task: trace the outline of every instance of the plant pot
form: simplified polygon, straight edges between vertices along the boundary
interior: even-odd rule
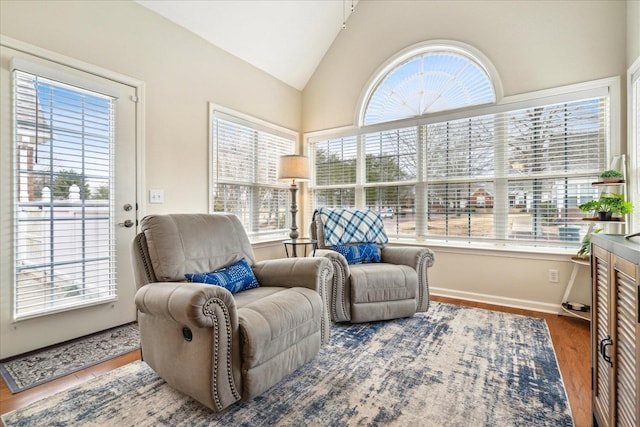
[[[603,183],[619,183],[623,182],[623,178],[615,177],[610,177],[608,178],[603,178]]]
[[[612,217],[612,212],[598,212],[598,219],[601,221],[610,221]]]

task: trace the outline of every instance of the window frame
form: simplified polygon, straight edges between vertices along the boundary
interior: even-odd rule
[[[101,130],[109,136],[92,135],[83,127],[92,121],[90,112],[82,111],[82,129],[75,129],[68,123],[57,128],[60,135],[66,135],[63,140],[55,139],[58,145],[70,144],[71,139],[81,139],[73,144],[83,147],[78,150],[83,163],[87,160],[85,138],[94,142],[107,141],[107,176],[89,175],[92,179],[106,179],[109,194],[114,194],[114,144],[116,120],[115,101],[119,95],[106,86],[20,58],[13,58],[11,62],[12,112],[12,149],[13,181],[12,188],[13,222],[13,270],[12,317],[15,322],[84,308],[119,300],[119,288],[115,280],[115,235],[113,224],[115,213],[113,197],[108,197],[108,203],[92,202],[89,193],[83,194],[84,190],[78,190],[77,200],[71,197],[71,186],[67,198],[60,201],[51,187],[49,199],[21,201],[20,194],[24,192],[21,188],[25,180],[39,175],[31,169],[22,169],[20,161],[24,155],[24,148],[19,147],[19,140],[25,135],[17,129],[23,127],[17,117],[26,107],[18,107],[18,97],[31,96],[36,100],[35,106],[37,119],[27,125],[35,127],[34,136],[27,136],[36,140],[43,138],[38,135],[40,114],[38,89],[25,95],[24,90],[16,88],[18,81],[32,78],[36,86],[48,87],[51,101],[49,108],[49,121],[55,115],[61,121],[74,115],[68,109],[71,102],[67,99],[62,107],[53,108],[53,99],[71,95],[82,97],[83,106],[85,98],[99,99],[107,104],[108,130]],[[74,209],[82,213],[80,218],[82,233],[82,257],[56,262],[55,247],[49,255],[38,257],[50,260],[35,266],[20,267],[19,247],[28,239],[28,233],[22,224],[31,220],[20,214],[25,208],[49,210],[51,218],[35,221],[49,227],[48,237],[51,245],[74,243],[66,234],[54,233],[54,226],[60,227],[64,222],[69,223],[68,218],[56,218],[56,211]],[[55,296],[39,306],[32,304],[33,310],[26,307],[20,312],[20,293],[30,284],[22,285],[19,276],[24,271],[38,271],[38,267],[43,267],[51,272],[51,295]],[[88,258],[87,253],[97,248],[85,248],[87,219],[86,209],[106,208],[109,225],[106,230],[108,245],[96,247],[103,252],[99,257]],[[109,276],[107,282],[91,289],[87,284],[94,285],[97,281],[69,279],[74,275],[56,272],[56,267],[81,265],[83,275],[96,272]],[[87,176],[84,171],[66,170],[53,171],[54,163],[52,157],[44,160],[49,160],[51,169],[47,177],[55,183],[55,178],[67,174],[84,180]],[[106,268],[88,266],[100,262],[108,264]],[[80,296],[80,301],[73,301],[74,296]],[[46,136],[52,145],[53,137]],[[83,286],[77,291],[78,282]],[[53,136],[53,127],[48,130]],[[28,256],[22,260],[31,260]]]
[[[620,77],[612,77],[587,82],[574,84],[522,94],[505,97],[494,105],[485,105],[431,114],[419,117],[361,127],[351,126],[327,130],[304,133],[304,139],[310,159],[312,171],[312,178],[308,189],[311,202],[308,206],[306,218],[310,218],[314,202],[313,192],[322,189],[315,183],[315,154],[312,148],[313,143],[332,138],[343,138],[355,135],[359,136],[376,131],[399,129],[405,127],[418,127],[429,124],[490,114],[502,113],[536,106],[575,101],[581,99],[600,96],[608,96],[609,115],[605,119],[608,126],[608,139],[605,143],[605,163],[613,156],[620,153]],[[486,241],[471,239],[467,241],[455,241],[427,236],[425,239],[418,239],[414,236],[410,239],[392,237],[391,241],[420,244],[427,241],[431,244],[458,247],[476,247],[524,251],[542,247],[546,252],[571,253],[579,243],[571,244],[539,241],[531,242],[502,239],[493,239]],[[363,168],[359,166],[358,180],[354,186],[356,192],[355,199],[355,207],[364,207],[364,189],[368,185],[362,180]],[[497,220],[506,224],[507,213],[496,212],[495,216],[503,216]],[[426,181],[420,179],[422,171],[418,171],[417,186],[426,185]],[[363,163],[362,148],[359,148],[358,164]],[[503,180],[506,187],[507,176],[499,179],[491,178],[497,183]],[[358,138],[362,146],[362,138]],[[426,228],[426,218],[423,224]]]
[[[282,154],[297,154],[300,136],[298,132],[210,102],[208,119],[209,123],[209,168],[208,213],[220,212],[214,210],[214,190],[217,184],[215,173],[217,169],[216,162],[215,120],[219,119],[245,127],[254,132],[261,132],[268,135],[289,140],[291,144],[291,152]],[[287,200],[283,206],[286,208],[284,227],[273,230],[259,231],[254,230],[254,226],[258,221],[258,212],[252,210],[249,217],[250,224],[245,224],[242,218],[240,219],[244,226],[251,243],[256,243],[277,240],[286,239],[290,232],[291,216],[289,212],[289,182],[282,182],[277,184],[260,182],[252,179],[250,183],[240,183],[236,185],[246,185],[252,192],[267,188],[273,188],[283,192]],[[255,151],[251,161],[255,161],[256,157]],[[277,158],[275,165],[277,171]]]

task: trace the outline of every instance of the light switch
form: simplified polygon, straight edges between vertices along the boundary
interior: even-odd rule
[[[149,199],[150,203],[154,204],[164,203],[164,191],[160,189],[151,189],[153,190],[149,190]]]

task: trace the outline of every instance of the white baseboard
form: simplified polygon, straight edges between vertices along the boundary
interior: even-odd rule
[[[433,287],[429,286],[430,295],[445,297],[460,299],[469,301],[478,302],[514,308],[530,310],[546,313],[557,314],[561,312],[562,308],[560,304],[553,304],[536,301],[518,299],[486,294],[474,293],[472,292]]]

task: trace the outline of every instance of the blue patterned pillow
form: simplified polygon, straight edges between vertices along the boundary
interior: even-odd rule
[[[242,259],[221,269],[209,273],[199,274],[184,274],[188,282],[195,282],[215,285],[223,287],[233,293],[235,293],[260,286],[251,268],[245,259]]]
[[[333,246],[333,249],[342,254],[345,258],[348,264],[380,263],[381,261],[380,253],[378,247],[375,243],[364,243],[366,244],[348,245],[337,245]]]

